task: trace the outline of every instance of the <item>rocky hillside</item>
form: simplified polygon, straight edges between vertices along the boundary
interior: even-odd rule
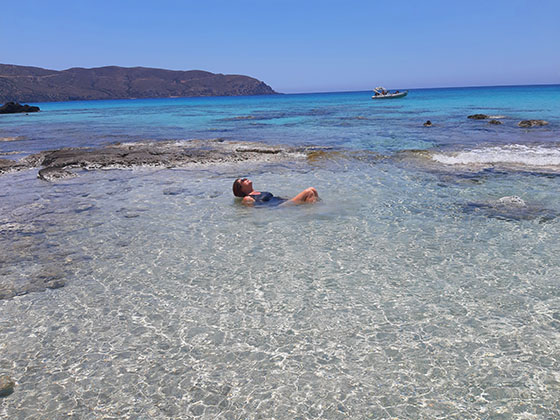
[[[148,98],[250,95],[275,94],[271,87],[256,79],[241,75],[227,75],[195,70],[187,71],[175,71],[141,67],[127,68],[112,66],[88,69],[82,68],[73,68],[61,71],[50,70],[39,68],[0,64],[0,102],[14,101],[23,102],[40,102],[103,99]]]

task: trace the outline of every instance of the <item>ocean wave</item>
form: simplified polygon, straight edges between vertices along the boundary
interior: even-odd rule
[[[530,167],[558,167],[560,170],[560,148],[540,145],[527,145],[514,144],[510,145],[484,147],[468,150],[452,152],[439,152],[432,154],[431,158],[433,161],[447,165],[459,165],[463,166],[478,165],[493,165],[497,164],[512,165],[520,165]]]

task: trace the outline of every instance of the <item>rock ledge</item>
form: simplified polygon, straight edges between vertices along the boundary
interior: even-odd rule
[[[209,140],[172,141],[125,143],[117,143],[101,148],[67,148],[42,152],[28,156],[18,161],[7,159],[0,159],[0,174],[4,172],[21,170],[39,167],[38,177],[46,181],[53,181],[65,179],[77,176],[76,170],[88,170],[129,168],[145,166],[174,168],[191,165],[231,163],[248,161],[263,162],[307,159],[308,155],[314,148],[279,146],[273,146],[255,142],[238,142],[215,139]]]

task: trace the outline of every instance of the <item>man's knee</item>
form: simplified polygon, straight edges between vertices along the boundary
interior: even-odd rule
[[[316,189],[312,187],[310,187],[305,190],[305,200],[308,201],[316,201],[318,197],[318,194]]]

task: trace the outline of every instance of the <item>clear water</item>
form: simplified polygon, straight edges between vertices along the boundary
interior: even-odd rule
[[[17,419],[40,418],[367,419],[551,419],[560,418],[560,246],[559,125],[560,86],[415,90],[404,100],[371,102],[369,92],[258,97],[81,102],[42,104],[40,114],[3,116],[0,120],[0,157],[15,158],[40,150],[76,146],[97,146],[116,141],[213,138],[295,145],[312,144],[332,147],[335,151],[303,162],[233,164],[169,169],[144,169],[89,172],[59,183],[42,183],[34,170],[0,175],[0,284],[18,285],[30,278],[61,277],[66,287],[0,300],[0,374],[9,374],[17,383],[14,394],[0,400],[0,416]],[[233,200],[230,183],[239,175],[251,176],[256,187],[287,197],[310,185],[317,188],[323,202],[312,206],[268,209],[244,208]],[[467,114],[480,113],[503,116],[501,126],[466,119]],[[517,128],[518,120],[545,119],[550,125],[529,129]],[[421,126],[429,118],[435,127]]]

